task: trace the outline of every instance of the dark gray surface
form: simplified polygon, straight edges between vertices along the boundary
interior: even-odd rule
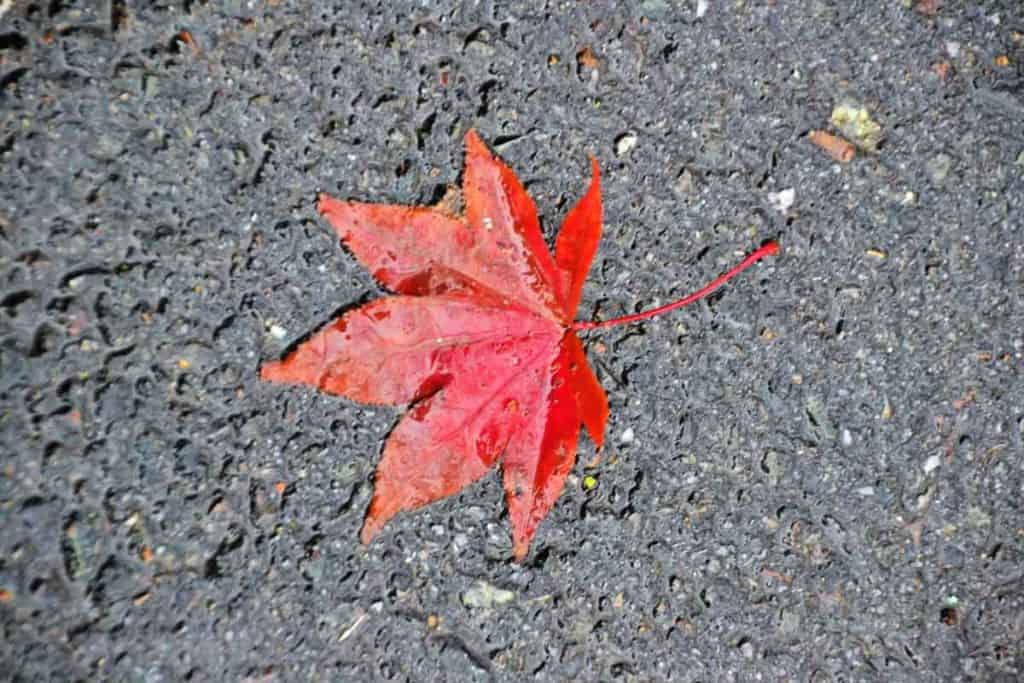
[[[629,12],[610,3],[478,3],[467,9],[424,7],[424,3],[107,3],[17,3],[0,18],[0,369],[0,590],[0,668],[17,680],[566,680],[1018,680],[1024,673],[1022,287],[1024,283],[1024,29],[1019,2],[947,3],[933,19],[898,2],[714,2],[701,18],[695,2],[648,1]],[[369,201],[427,203],[460,177],[463,131],[474,125],[526,181],[549,233],[586,186],[588,151],[604,168],[606,231],[579,314],[609,316],[662,303],[700,286],[766,237],[778,237],[784,250],[707,303],[651,323],[589,336],[589,352],[612,402],[610,441],[589,492],[581,481],[594,446],[584,441],[576,471],[522,566],[512,563],[500,484],[494,475],[455,498],[397,519],[368,550],[356,543],[376,459],[397,412],[256,381],[258,367],[340,309],[380,292],[314,213],[316,190]],[[840,167],[804,139],[845,99],[866,105],[886,134],[880,152]],[[515,594],[507,605],[469,608],[462,599],[480,580]],[[793,186],[797,198],[786,216],[770,208],[767,194]],[[588,46],[600,63],[592,70],[576,58]],[[623,135],[637,136],[632,151],[616,154]],[[174,36],[189,30],[197,51]]]

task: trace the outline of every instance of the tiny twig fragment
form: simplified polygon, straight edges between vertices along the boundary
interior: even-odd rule
[[[811,143],[822,149],[826,152],[834,159],[842,163],[847,163],[853,159],[855,155],[855,149],[854,145],[844,139],[820,130],[814,130],[809,133],[808,138]]]
[[[190,48],[193,55],[196,56],[200,53],[200,48],[189,31],[185,30],[181,30],[175,37],[176,40],[186,45]]]

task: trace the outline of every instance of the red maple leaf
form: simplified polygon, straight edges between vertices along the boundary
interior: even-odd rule
[[[412,404],[388,438],[376,473],[374,493],[360,537],[367,544],[394,515],[454,494],[501,462],[516,559],[523,559],[538,526],[556,501],[574,464],[579,430],[582,424],[598,448],[602,447],[608,411],[607,397],[588,364],[576,331],[635,321],[697,300],[778,247],[769,243],[695,295],[652,311],[600,323],[572,322],[586,276],[600,239],[602,213],[598,166],[593,158],[591,187],[563,221],[552,256],[545,243],[534,204],[511,169],[492,156],[473,130],[466,135],[466,160],[462,187],[465,215],[454,215],[446,205],[419,207],[343,202],[322,194],[317,205],[347,247],[394,296],[375,300],[335,319],[279,362],[266,363],[261,370],[262,380],[306,384],[368,404]]]

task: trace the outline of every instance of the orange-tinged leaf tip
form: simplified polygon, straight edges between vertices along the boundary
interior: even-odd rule
[[[337,199],[325,193],[319,193],[317,197],[317,210],[320,215],[325,215],[338,208],[336,207],[341,204]]]
[[[393,514],[383,518],[375,515],[376,499],[371,504],[360,533],[360,540],[363,545],[368,545],[379,533]]]
[[[515,539],[514,542],[513,552],[514,560],[517,562],[522,562],[526,557],[529,551],[529,541],[522,539]]]
[[[466,151],[467,160],[470,158],[489,160],[494,158],[489,149],[474,129],[469,129],[466,134],[464,140]]]
[[[375,490],[360,533],[360,540],[362,544],[367,545],[375,538],[384,527],[399,511],[400,507],[395,497],[381,495],[382,489],[380,477],[378,476],[375,483]]]
[[[260,367],[260,380],[270,382],[281,382],[286,381],[286,372],[282,371],[283,364],[278,361],[271,361]]]

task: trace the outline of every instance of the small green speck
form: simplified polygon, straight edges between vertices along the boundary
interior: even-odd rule
[[[590,475],[586,475],[583,480],[583,488],[588,491],[594,489],[597,485],[597,481],[596,477]]]

